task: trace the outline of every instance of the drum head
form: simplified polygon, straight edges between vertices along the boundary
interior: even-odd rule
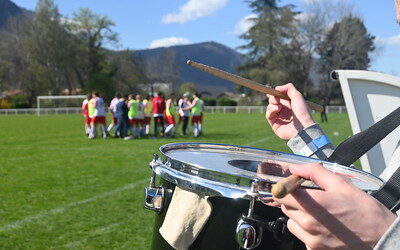
[[[175,143],[165,145],[159,148],[163,156],[157,164],[153,164],[153,170],[163,178],[175,184],[184,189],[204,195],[214,195],[231,198],[244,198],[250,194],[250,190],[252,186],[261,195],[270,197],[271,185],[283,178],[290,175],[288,168],[288,164],[301,164],[321,162],[321,160],[290,154],[262,149],[239,146],[219,144],[197,143]],[[347,179],[359,188],[365,191],[371,191],[379,189],[384,182],[380,179],[366,172],[332,163],[328,162],[322,161],[323,166],[333,172]],[[302,188],[319,188],[314,183],[307,181],[302,184]]]

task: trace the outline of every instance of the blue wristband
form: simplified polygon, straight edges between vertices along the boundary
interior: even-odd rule
[[[314,139],[310,142],[308,143],[296,153],[296,154],[304,156],[310,156],[312,155],[321,148],[322,148],[326,145],[331,143],[329,139],[326,135],[323,135],[319,137]]]

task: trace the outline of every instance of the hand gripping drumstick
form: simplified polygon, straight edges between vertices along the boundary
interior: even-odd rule
[[[290,98],[286,95],[272,88],[263,85],[251,80],[246,79],[241,77],[221,70],[207,65],[202,64],[189,60],[188,59],[187,64],[197,68],[203,71],[220,78],[227,80],[236,84],[241,85],[254,90],[258,91],[262,93],[267,94],[290,101]],[[306,103],[310,109],[314,110],[318,112],[322,112],[323,108],[322,106],[312,102],[306,101]]]
[[[400,107],[397,108],[389,114],[373,125],[366,129],[346,139],[345,141],[341,142],[328,159],[328,161],[337,163],[345,166],[349,166],[366,153],[395,129],[400,125]],[[282,198],[292,191],[305,180],[293,174],[292,175],[279,181],[273,186],[271,191],[274,196],[278,198]],[[375,139],[370,139],[372,137]]]
[[[302,184],[302,183],[306,180],[294,174],[289,175],[291,176],[282,179],[272,186],[271,192],[275,198],[283,198],[288,194],[290,193]]]

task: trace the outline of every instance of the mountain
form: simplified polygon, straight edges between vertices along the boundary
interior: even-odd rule
[[[158,71],[159,81],[163,81],[162,77],[168,75],[168,72],[161,72],[168,68],[171,74],[173,72],[177,86],[173,86],[176,91],[182,83],[189,82],[194,82],[200,92],[206,91],[215,96],[226,91],[234,91],[235,87],[233,83],[217,78],[209,74],[187,65],[186,63],[189,59],[194,61],[212,66],[231,73],[236,73],[236,68],[244,62],[244,56],[236,51],[224,45],[214,42],[205,42],[195,44],[175,46],[164,48],[149,49],[143,50],[138,50],[134,52],[134,56],[141,59],[146,68],[147,75]],[[169,79],[164,79],[166,83]]]
[[[31,17],[33,14],[33,12],[20,7],[16,5],[16,4],[9,0],[0,0],[0,29],[4,27],[11,18]]]

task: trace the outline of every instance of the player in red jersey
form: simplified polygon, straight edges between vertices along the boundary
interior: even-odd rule
[[[154,127],[154,136],[157,137],[158,135],[158,126],[161,126],[161,133],[164,134],[164,119],[165,105],[165,101],[161,92],[159,92],[156,97],[153,98],[153,107]]]

